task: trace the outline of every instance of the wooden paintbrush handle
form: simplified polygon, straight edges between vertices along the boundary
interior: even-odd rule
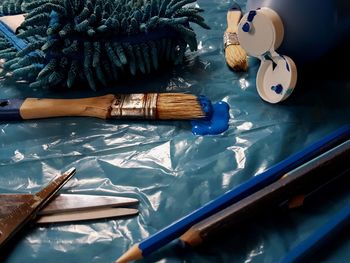
[[[32,119],[45,118],[74,116],[95,117],[105,119],[109,117],[111,106],[115,98],[115,96],[111,94],[103,96],[79,99],[46,99],[28,98],[24,100],[12,99],[4,100],[0,100],[0,120],[9,120]]]
[[[242,14],[240,9],[239,6],[234,5],[228,12],[227,15],[227,27],[226,31],[228,32],[235,33],[237,32],[239,22]]]

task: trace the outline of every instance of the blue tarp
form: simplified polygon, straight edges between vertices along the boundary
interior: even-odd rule
[[[38,191],[55,176],[73,166],[77,168],[77,175],[64,187],[63,192],[133,197],[140,200],[139,216],[118,220],[104,220],[85,223],[50,225],[43,227],[32,227],[20,235],[15,245],[8,250],[4,259],[5,263],[40,262],[112,262],[131,246],[192,211],[324,136],[348,122],[350,106],[350,84],[347,69],[340,66],[340,62],[347,62],[350,56],[342,57],[343,52],[337,52],[323,59],[317,66],[300,69],[300,78],[295,91],[287,101],[276,106],[263,102],[256,91],[255,78],[259,63],[251,58],[249,71],[245,73],[234,73],[226,66],[223,50],[223,33],[226,28],[226,13],[232,1],[222,0],[201,0],[197,4],[205,10],[204,17],[212,29],[208,30],[193,26],[198,35],[199,51],[188,55],[187,63],[180,67],[140,80],[129,81],[113,89],[93,92],[86,89],[53,91],[47,90],[30,90],[26,84],[1,82],[0,98],[51,97],[64,97],[95,96],[109,92],[166,91],[184,92],[207,95],[213,102],[222,100],[230,103],[230,127],[225,133],[215,136],[196,136],[191,133],[190,123],[179,121],[132,121],[102,120],[91,118],[62,118],[6,123],[0,123],[0,193],[25,193]],[[255,220],[246,228],[239,230],[233,228],[227,235],[204,249],[186,251],[168,246],[143,262],[276,262],[294,246],[344,206],[350,197],[347,193],[337,196],[320,197],[321,202],[310,204],[299,210],[277,212]],[[346,238],[321,258],[327,262],[344,262],[350,255],[350,240]]]

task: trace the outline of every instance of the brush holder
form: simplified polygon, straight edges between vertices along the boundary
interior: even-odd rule
[[[244,48],[248,55],[258,58],[261,62],[256,79],[256,84],[257,90],[261,98],[266,101],[272,103],[277,103],[286,99],[293,92],[297,79],[297,69],[293,60],[289,57],[276,52],[283,40],[284,34],[284,27],[281,19],[277,13],[271,9],[267,8],[262,8],[257,10],[253,10],[243,16],[238,26],[238,36],[240,44]]]

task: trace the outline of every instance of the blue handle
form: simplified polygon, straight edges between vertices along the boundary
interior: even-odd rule
[[[331,243],[338,233],[344,228],[349,225],[350,213],[350,206],[348,206],[333,217],[325,224],[313,232],[310,236],[300,243],[295,247],[282,259],[281,263],[289,263],[300,262],[313,254],[318,250],[320,250],[328,244]]]
[[[0,121],[4,121],[21,120],[23,119],[20,114],[20,109],[24,101],[23,99],[0,99]]]
[[[4,36],[6,40],[7,40],[19,51],[23,50],[27,45],[25,42],[14,33],[12,31],[4,22],[0,21],[0,34]]]

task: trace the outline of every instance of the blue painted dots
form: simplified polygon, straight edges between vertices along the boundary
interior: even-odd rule
[[[243,24],[242,29],[244,32],[248,33],[249,32],[251,27],[249,22],[247,22]]]
[[[280,84],[279,84],[275,86],[270,87],[272,88],[270,89],[276,92],[276,94],[281,94],[283,91],[283,86]]]
[[[250,11],[247,18],[247,22],[244,23],[242,27],[242,30],[247,33],[250,32],[251,28],[251,23],[256,15],[258,13],[254,10]]]
[[[255,10],[253,10],[249,12],[247,19],[247,21],[252,22],[257,13]]]

